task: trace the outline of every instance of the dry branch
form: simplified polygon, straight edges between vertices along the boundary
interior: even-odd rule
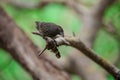
[[[77,38],[69,36],[65,36],[65,40],[61,39],[63,38],[59,38],[59,39],[60,40],[56,39],[56,43],[57,41],[59,46],[59,44],[62,45],[60,44],[66,45],[66,42],[64,41],[66,41],[70,44],[68,45],[77,49],[82,52],[83,52],[84,56],[85,55],[95,62],[102,67],[113,76],[116,80],[120,80],[120,70],[112,64],[107,61],[98,55],[96,54],[98,53],[96,53],[91,49],[84,45],[84,43],[83,43]]]

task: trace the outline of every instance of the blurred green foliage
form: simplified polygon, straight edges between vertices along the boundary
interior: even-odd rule
[[[33,22],[38,21],[53,22],[62,26],[65,32],[65,34],[70,35],[72,35],[72,32],[75,32],[76,36],[80,30],[81,22],[78,18],[78,16],[70,9],[69,8],[59,4],[51,4],[44,7],[45,8],[35,9],[23,9],[14,7],[10,5],[4,5],[5,10],[9,13],[9,14],[17,23],[27,34],[34,42],[37,45],[41,47],[44,47],[45,43],[43,39],[37,36],[35,36],[31,34],[32,31],[36,31],[35,27],[35,23]],[[28,73],[14,60],[12,58],[7,52],[1,49],[0,50],[0,80],[32,80],[32,79]],[[118,46],[116,40],[112,38],[112,37],[103,30],[102,29],[99,33],[99,34],[96,39],[94,46],[94,50],[100,55],[110,61],[114,62],[118,53]],[[114,22],[115,26],[118,30],[119,32],[120,28],[120,3],[118,3],[114,5],[107,10],[104,18],[105,22],[111,20]],[[65,47],[60,47],[60,52],[61,52],[63,56],[65,56],[69,53],[71,48]],[[75,76],[74,75],[73,80],[78,80],[80,79]],[[108,76],[108,78],[109,80],[113,80],[114,79],[110,76]]]

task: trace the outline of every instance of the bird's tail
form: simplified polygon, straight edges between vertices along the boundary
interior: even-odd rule
[[[59,51],[56,46],[53,50],[52,48],[52,52],[54,52],[55,53],[57,58],[60,58],[61,56]]]

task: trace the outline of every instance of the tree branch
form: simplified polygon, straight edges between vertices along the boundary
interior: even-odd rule
[[[89,10],[86,8],[88,7],[86,7],[81,3],[74,0],[67,0],[66,3],[69,7],[73,8],[74,11],[78,13],[81,18],[84,14],[88,13]]]
[[[105,10],[112,4],[117,0],[99,0],[98,3],[93,6],[92,11],[93,12],[95,16],[104,17],[101,15],[104,15]]]
[[[69,46],[73,47],[77,49],[82,52],[83,52],[84,56],[85,55],[95,62],[102,67],[113,76],[116,80],[120,80],[120,70],[112,64],[107,61],[98,55],[96,54],[98,53],[96,53],[92,50],[86,46],[77,38],[69,36],[65,36],[65,41],[68,41],[69,42]],[[62,45],[60,44],[66,45],[64,41],[63,40],[62,38],[61,41],[59,40],[58,46],[59,44]],[[58,42],[57,40],[56,38],[56,42]]]
[[[30,9],[43,7],[51,3],[57,3],[66,5],[74,9],[79,13],[82,15],[84,15],[85,12],[86,14],[88,9],[83,5],[78,3],[77,1],[73,0],[42,0],[37,3],[28,3],[24,1],[15,0],[11,0],[7,1],[4,0],[3,3],[9,3],[20,8],[26,8]]]
[[[44,0],[40,2],[39,5],[40,6],[44,5],[42,6],[52,3],[56,3],[63,4],[70,7],[70,8],[74,8],[72,9],[76,10],[76,12],[80,14],[82,16],[89,11],[88,10],[84,5],[83,5],[79,2],[78,2],[75,0]]]

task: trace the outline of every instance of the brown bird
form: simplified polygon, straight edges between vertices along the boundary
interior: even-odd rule
[[[38,25],[36,27],[40,34],[43,38],[44,39],[46,40],[46,37],[50,37],[51,39],[51,41],[47,43],[47,44],[43,51],[40,52],[39,57],[46,49],[50,50],[55,53],[57,58],[60,58],[61,57],[60,54],[59,50],[57,49],[57,45],[54,39],[59,35],[60,36],[64,37],[64,32],[61,26],[57,25],[53,23],[44,22],[40,22],[36,21],[36,25]]]
[[[44,37],[49,37],[54,38],[58,35],[60,35],[64,37],[64,33],[62,27],[53,23],[41,22],[36,21],[36,25],[38,25],[36,27],[38,31],[39,31],[43,38]]]

